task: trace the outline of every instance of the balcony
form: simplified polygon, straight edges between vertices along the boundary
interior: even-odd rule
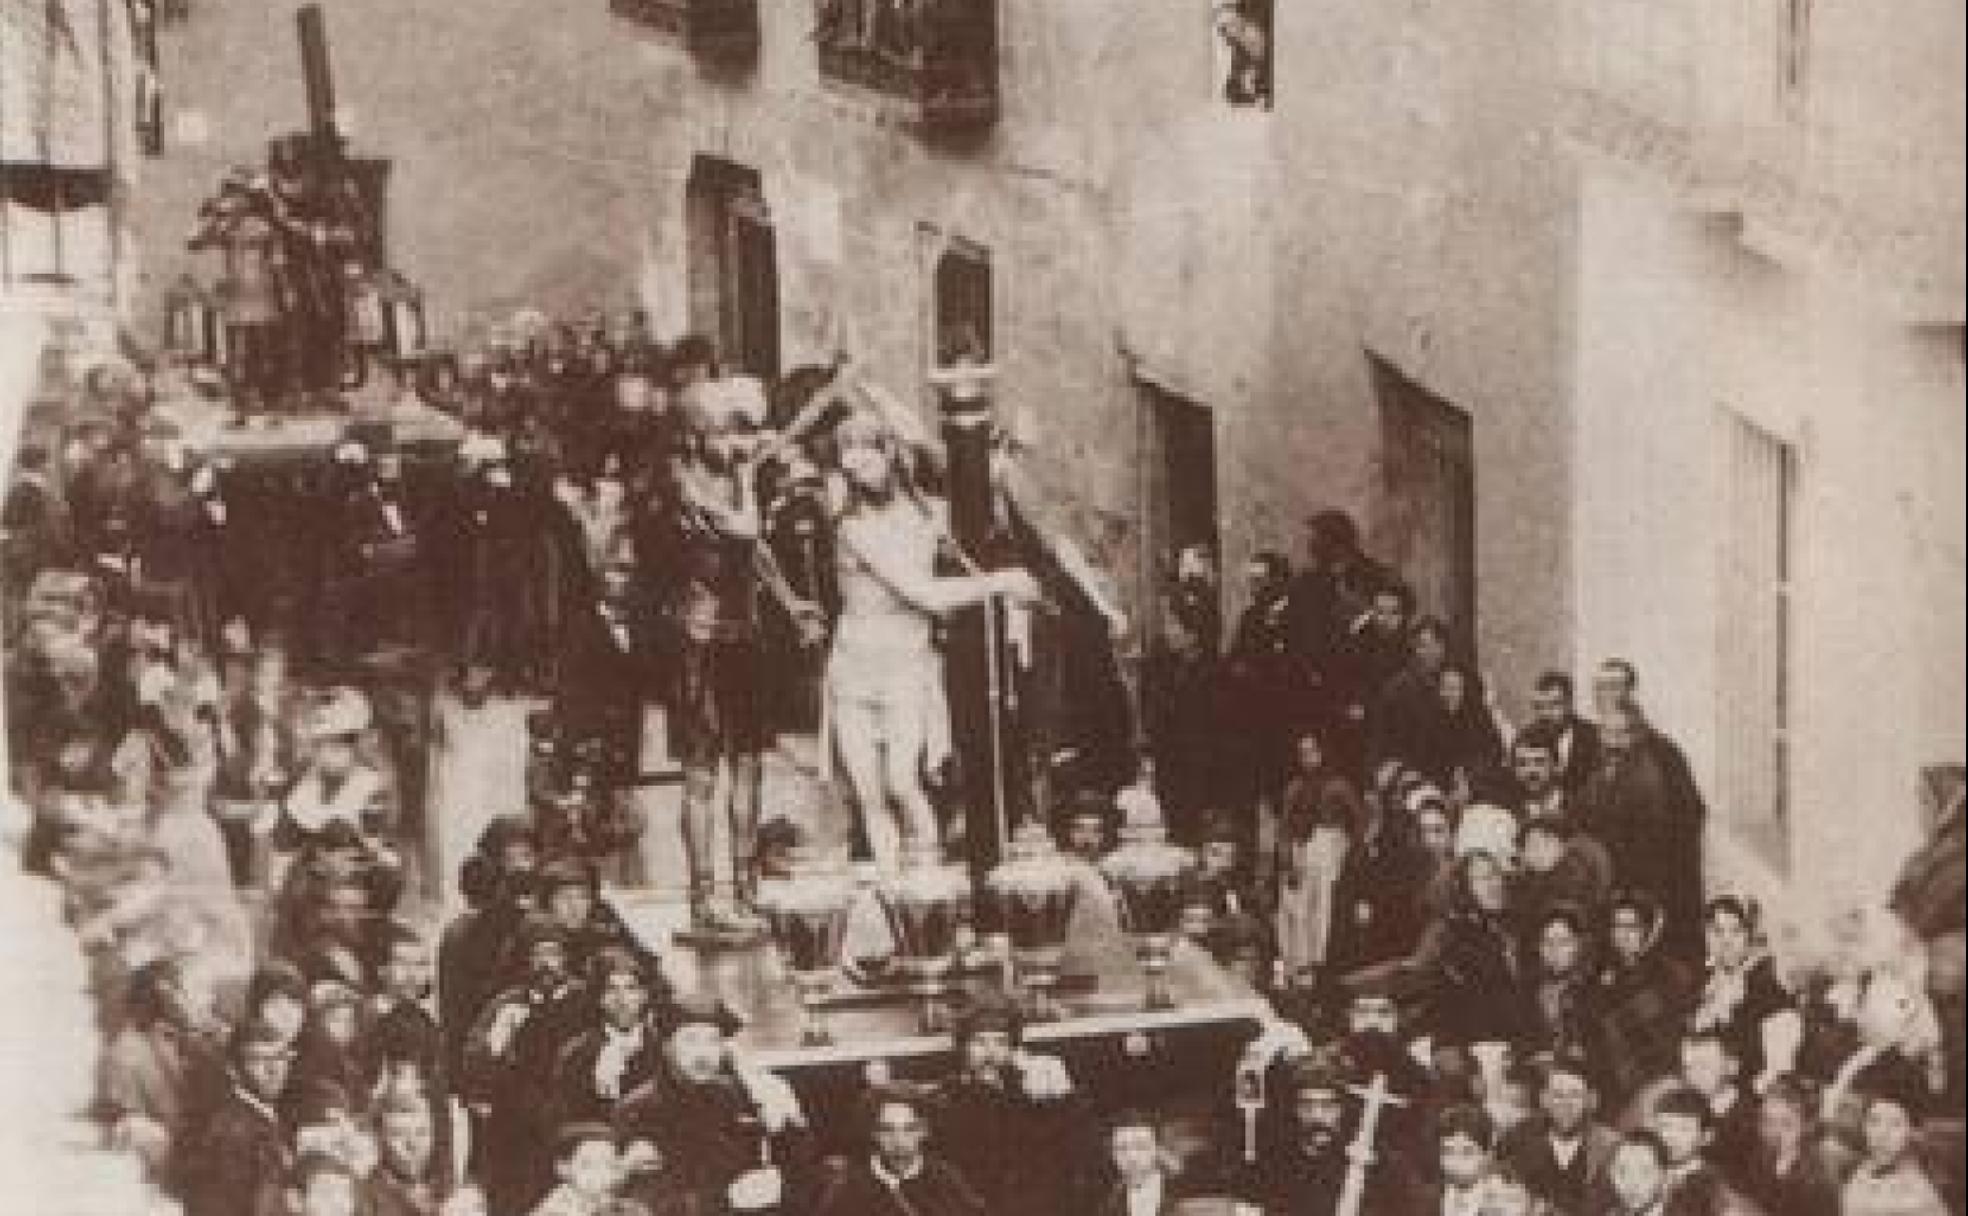
[[[828,77],[900,98],[910,106],[913,123],[926,135],[952,137],[973,136],[989,130],[999,118],[1000,102],[996,0],[928,0],[912,4],[897,0],[816,0],[816,31],[821,71]]]
[[[691,53],[703,59],[724,62],[748,62],[756,57],[760,42],[758,0],[610,0],[610,8],[616,15],[679,38]]]

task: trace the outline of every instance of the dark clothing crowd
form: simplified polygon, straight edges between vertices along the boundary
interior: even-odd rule
[[[720,371],[706,342],[658,343],[640,327],[550,326],[483,359],[425,368],[416,392],[464,430],[455,450],[419,454],[362,425],[306,460],[187,451],[183,433],[134,387],[85,404],[58,444],[31,444],[5,501],[7,722],[14,788],[33,812],[22,864],[57,881],[89,966],[103,1038],[95,1119],[188,1216],[945,1216],[1245,1212],[1355,1216],[1925,1215],[1959,1211],[1960,967],[1959,797],[1879,923],[1856,915],[1819,960],[1779,959],[1753,900],[1704,887],[1704,803],[1681,748],[1642,711],[1638,673],[1617,659],[1596,670],[1590,719],[1562,673],[1540,677],[1522,729],[1505,724],[1456,625],[1422,615],[1400,575],[1371,559],[1343,514],[1316,516],[1305,569],[1269,553],[1252,562],[1249,604],[1226,632],[1208,555],[1182,554],[1141,679],[1139,772],[1116,786],[1061,779],[1059,847],[1097,875],[1119,824],[1161,821],[1194,856],[1174,950],[1210,956],[1264,997],[1268,1013],[1229,1069],[1185,1061],[1150,1030],[1125,1036],[1117,1064],[1082,1071],[1025,1041],[1027,1009],[1008,992],[960,1001],[950,1051],[904,1069],[876,1059],[843,1102],[748,1061],[740,1013],[692,989],[610,903],[601,874],[639,827],[610,792],[640,779],[643,708],[654,699],[736,748],[814,717],[813,670],[803,662],[696,665],[683,624],[706,621],[720,646],[778,629],[779,655],[803,654],[796,621],[758,610],[750,575],[697,531],[675,471],[694,424],[674,402]],[[465,910],[444,921],[429,906],[421,817],[430,690],[443,682],[468,699],[537,695],[530,814],[492,817],[454,876]],[[828,604],[824,499],[792,460],[756,488],[779,569],[801,599]],[[758,426],[783,426],[827,375],[823,369],[760,390]]]

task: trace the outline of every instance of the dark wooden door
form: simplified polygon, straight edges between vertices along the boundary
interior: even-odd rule
[[[1214,417],[1209,408],[1149,382],[1139,381],[1141,409],[1142,603],[1151,627],[1159,627],[1162,595],[1173,574],[1176,555],[1189,546],[1206,546],[1214,557],[1219,541]]]
[[[1476,625],[1476,553],[1475,474],[1470,415],[1417,383],[1378,357],[1370,356],[1381,421],[1380,476],[1371,537],[1374,556],[1400,570],[1415,589],[1420,609],[1448,619],[1464,638],[1474,641]]]

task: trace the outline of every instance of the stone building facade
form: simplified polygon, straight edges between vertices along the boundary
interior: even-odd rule
[[[1768,889],[1876,891],[1919,830],[1914,793],[1922,767],[1962,757],[1961,11],[1927,0],[1882,23],[1858,0],[1414,0],[1278,4],[1272,18],[1270,105],[1228,104],[1224,49],[1207,2],[995,0],[989,110],[947,114],[970,132],[925,133],[923,94],[844,55],[829,19],[883,6],[788,0],[494,0],[330,0],[326,7],[345,125],[362,152],[389,157],[391,259],[429,290],[440,339],[513,307],[643,306],[663,334],[710,330],[744,363],[785,370],[851,348],[861,373],[924,405],[939,346],[989,342],[1003,411],[1053,512],[1151,631],[1168,551],[1187,540],[1219,543],[1233,611],[1240,562],[1261,546],[1298,552],[1304,515],[1337,504],[1362,519],[1374,551],[1408,570],[1429,608],[1473,620],[1482,660],[1511,711],[1538,670],[1632,657],[1656,715],[1683,740],[1714,802],[1723,877]],[[203,0],[163,41],[167,146],[135,197],[140,315],[190,263],[179,248],[187,219],[226,166],[303,121],[291,11],[256,0]]]
[[[1930,769],[1962,761],[1964,684],[1963,15],[1960,6],[1923,0],[1897,7],[1891,22],[1854,0],[1738,0],[1656,4],[1593,0],[1574,12],[1565,125],[1582,165],[1574,420],[1573,572],[1581,654],[1626,653],[1643,671],[1645,699],[1681,733],[1714,807],[1722,879],[1777,898],[1800,895],[1809,920],[1880,892],[1921,833],[1920,794]]]
[[[1484,662],[1507,694],[1544,666],[1568,664],[1567,359],[1573,287],[1572,179],[1548,103],[1558,77],[1556,2],[1278,6],[1272,106],[1232,106],[1223,96],[1224,50],[1207,4],[995,2],[996,118],[969,134],[925,134],[919,103],[822,47],[823,6],[800,0],[756,4],[756,50],[732,56],[690,34],[690,15],[730,5],[662,0],[583,0],[542,11],[516,0],[335,0],[326,7],[339,95],[357,148],[392,159],[388,228],[393,260],[430,291],[440,334],[523,302],[554,310],[639,302],[664,334],[702,327],[783,370],[853,348],[863,374],[921,402],[939,345],[987,337],[1005,411],[1053,514],[1151,628],[1168,553],[1182,542],[1217,541],[1234,612],[1242,560],[1260,546],[1300,553],[1303,516],[1322,505],[1347,507],[1367,526],[1370,547],[1412,572],[1428,608],[1474,620]],[[222,169],[303,120],[290,13],[246,0],[207,0],[165,48],[178,139],[142,205],[154,236],[144,281],[158,291],[185,266],[174,235]]]

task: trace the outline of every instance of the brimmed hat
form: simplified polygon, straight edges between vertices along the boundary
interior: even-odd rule
[[[1343,1096],[1349,1082],[1347,1062],[1337,1051],[1319,1051],[1291,1060],[1285,1067],[1285,1081],[1294,1097],[1313,1091],[1327,1091]]]

